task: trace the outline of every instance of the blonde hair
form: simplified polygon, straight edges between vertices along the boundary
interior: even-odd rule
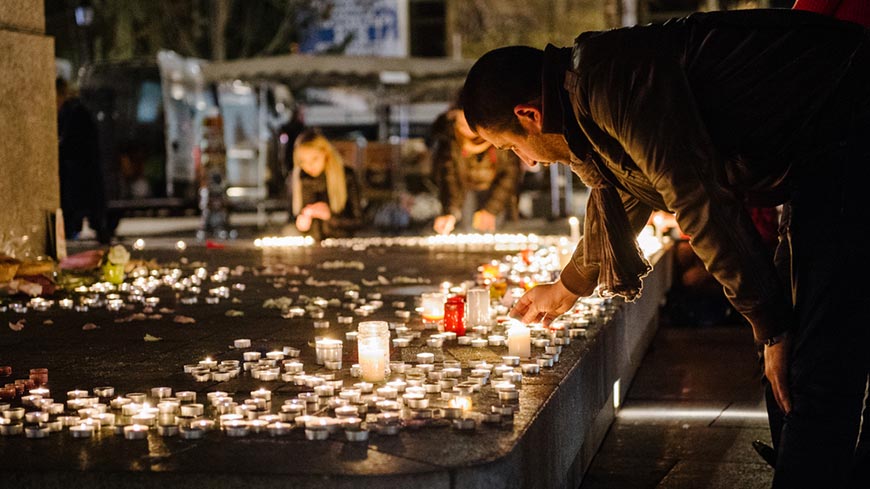
[[[347,187],[343,160],[340,154],[324,135],[315,130],[307,130],[299,135],[294,144],[294,161],[298,161],[297,150],[302,147],[313,149],[323,152],[325,156],[325,166],[324,171],[326,175],[327,191],[330,209],[334,215],[343,211],[347,201]],[[292,210],[295,215],[299,214],[303,208],[301,176],[301,165],[295,162],[291,178]]]

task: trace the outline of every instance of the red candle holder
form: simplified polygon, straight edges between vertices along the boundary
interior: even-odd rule
[[[444,316],[443,323],[445,332],[454,332],[458,336],[465,336],[465,297],[456,295],[447,299],[444,306]]]

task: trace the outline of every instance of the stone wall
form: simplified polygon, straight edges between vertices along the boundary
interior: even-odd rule
[[[30,249],[36,255],[45,253],[46,213],[59,207],[56,106],[55,89],[54,40],[44,34],[44,0],[0,0],[0,100],[0,236],[7,237],[12,233],[30,236]]]

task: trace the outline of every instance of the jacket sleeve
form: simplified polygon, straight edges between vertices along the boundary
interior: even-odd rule
[[[740,197],[722,183],[723,157],[716,150],[697,109],[687,77],[677,58],[665,50],[654,51],[655,41],[644,45],[607,50],[607,56],[591,56],[587,65],[582,50],[575,49],[578,61],[577,71],[581,76],[576,103],[588,123],[587,131],[599,131],[619,144],[652,183],[685,232],[691,236],[690,243],[707,268],[722,285],[729,300],[751,322],[756,342],[777,335],[792,325],[792,313],[789,298]]]
[[[511,200],[516,198],[518,187],[519,163],[516,157],[511,153],[504,151],[498,151],[497,158],[498,170],[495,179],[491,185],[491,193],[489,198],[483,208],[487,211],[494,215],[498,215],[506,208],[510,207]]]
[[[569,291],[579,295],[588,295],[597,285],[599,270],[597,265],[584,265],[583,238],[581,238],[573,253],[571,260],[564,268],[560,275],[560,280]],[[631,227],[635,234],[639,234],[648,221],[653,209],[626,192],[619,190]]]
[[[440,138],[433,146],[433,170],[437,176],[436,180],[438,184],[439,198],[442,205],[442,214],[452,214],[457,220],[461,218],[464,195],[462,191],[461,179],[458,173],[457,164],[454,158],[450,139]]]

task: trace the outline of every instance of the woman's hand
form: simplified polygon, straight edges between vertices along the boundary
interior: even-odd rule
[[[548,326],[557,317],[571,308],[580,296],[569,291],[560,281],[538,285],[529,290],[519,299],[510,312],[510,316],[525,323],[542,322],[544,326]]]
[[[311,227],[312,222],[312,218],[308,213],[302,212],[297,216],[295,224],[297,229],[301,232],[307,232]]]
[[[317,202],[308,205],[304,207],[302,213],[307,214],[312,218],[320,219],[327,222],[331,217],[331,212],[328,205],[324,202]]]
[[[453,215],[448,214],[446,215],[439,216],[435,219],[433,227],[436,233],[440,235],[446,235],[452,232],[455,227],[456,219]]]

